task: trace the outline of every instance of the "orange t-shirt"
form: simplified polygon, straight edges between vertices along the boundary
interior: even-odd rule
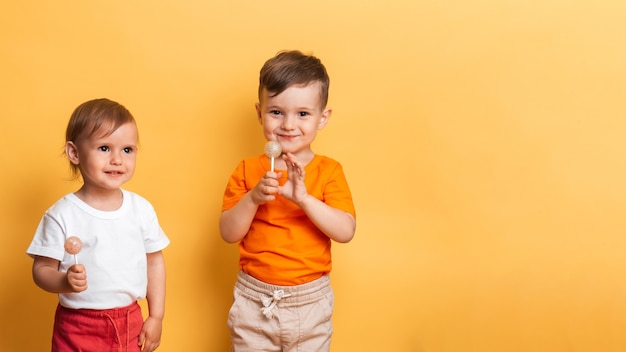
[[[239,243],[240,258],[239,263],[241,269],[248,274],[264,282],[276,285],[289,286],[303,284],[314,280],[331,271],[331,240],[315,226],[301,209],[289,200],[277,195],[277,200],[260,205],[247,234]],[[330,206],[347,212],[355,216],[355,211],[350,191],[341,166],[337,161],[324,156],[317,155],[305,168],[305,183],[309,194]],[[268,158],[264,155],[243,160],[230,176],[223,199],[222,211],[230,209],[249,191],[253,188],[270,168]],[[284,184],[287,177],[287,170],[280,170],[283,174],[279,184]]]

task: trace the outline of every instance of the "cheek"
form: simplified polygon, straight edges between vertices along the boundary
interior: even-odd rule
[[[274,123],[268,123],[267,121],[262,124],[262,126],[263,130],[266,135],[269,134],[273,134],[273,133],[278,127],[278,125]]]
[[[307,125],[305,129],[304,129],[308,135],[313,135],[313,136],[317,133],[318,129],[318,125],[316,124],[310,124],[308,125]]]

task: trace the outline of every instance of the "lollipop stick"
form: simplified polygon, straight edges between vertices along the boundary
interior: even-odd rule
[[[77,258],[76,254],[74,254],[75,264],[78,264]]]
[[[271,172],[274,172],[274,157],[269,158],[271,159]]]

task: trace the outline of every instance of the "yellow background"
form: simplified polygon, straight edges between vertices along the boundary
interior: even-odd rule
[[[65,127],[71,111],[85,100],[104,96],[125,104],[138,120],[141,143],[137,174],[127,187],[151,200],[173,244],[165,252],[168,269],[168,293],[161,352],[228,350],[227,314],[236,272],[237,247],[222,242],[216,229],[222,194],[228,176],[240,159],[261,153],[264,143],[254,110],[259,69],[265,60],[281,49],[299,49],[321,57],[331,76],[332,119],[313,146],[315,151],[342,161],[354,195],[358,220],[356,237],[350,244],[335,245],[332,280],[336,295],[334,351],[488,352],[621,351],[626,350],[626,216],[626,120],[626,4],[622,1],[459,1],[406,0],[268,1],[69,1],[3,0],[0,6],[0,166],[0,267],[0,352],[48,351],[56,297],[34,286],[30,273],[31,260],[24,254],[42,213],[61,196],[80,187],[71,181],[62,151]]]

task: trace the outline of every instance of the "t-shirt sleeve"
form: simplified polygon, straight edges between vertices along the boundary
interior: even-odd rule
[[[337,163],[330,170],[330,174],[328,183],[325,186],[323,194],[324,199],[323,200],[326,204],[334,208],[342,210],[351,214],[356,218],[356,214],[350,189],[341,164]]]
[[[163,230],[160,224],[155,210],[151,203],[138,195],[137,197],[141,205],[144,218],[144,224],[142,229],[144,240],[144,245],[146,253],[152,253],[160,251],[167,247],[171,242]]]
[[[60,222],[56,219],[47,211],[42,218],[38,226],[33,239],[27,250],[27,254],[32,257],[37,256],[42,256],[51,258],[62,261],[65,253],[64,246],[65,236],[63,228]]]
[[[245,178],[245,161],[241,161],[231,175],[228,180],[224,194],[223,198],[222,211],[228,210],[238,203],[238,201],[245,196],[245,195],[249,190],[246,183]]]

